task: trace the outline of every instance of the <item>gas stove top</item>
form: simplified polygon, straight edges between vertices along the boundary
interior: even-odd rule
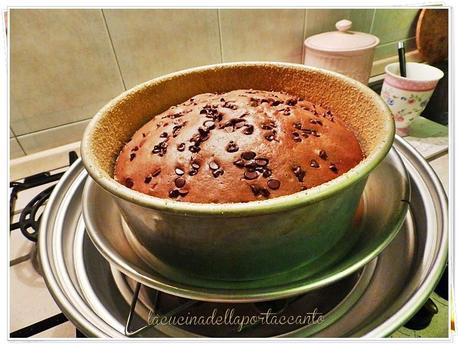
[[[41,215],[53,188],[68,167],[42,173],[11,183],[10,270],[11,317],[10,336],[15,338],[36,337],[80,337],[84,336],[59,310],[48,291],[41,275],[41,267],[37,257],[36,249],[37,233]],[[314,307],[320,304],[320,296],[309,293],[288,299],[239,305],[217,304],[180,298],[142,286],[116,270],[111,269],[112,280],[107,283],[114,283],[127,304],[126,327],[128,334],[136,334],[144,325],[134,313],[147,312],[147,318],[153,309],[158,315],[167,316],[185,314],[198,316],[212,313],[216,309],[218,314],[223,315],[230,310],[237,314],[263,314],[268,311],[280,315],[296,315],[314,312]],[[392,334],[393,337],[448,337],[448,326],[447,275],[445,273],[436,290],[420,310],[402,327]],[[239,329],[239,324],[233,324],[221,330],[219,336],[271,336],[293,331],[295,327],[289,328],[261,327],[256,323]],[[323,301],[322,312],[327,306],[332,307],[342,301],[349,291],[364,280],[365,271],[359,271],[338,284],[329,286],[330,292],[336,299]],[[189,326],[182,326],[181,330],[204,336],[211,335],[207,326]],[[76,153],[72,152],[68,156],[70,165],[77,159]]]

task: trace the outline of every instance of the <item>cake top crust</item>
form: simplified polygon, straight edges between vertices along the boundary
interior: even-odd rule
[[[236,90],[219,94],[208,93],[198,95],[155,116],[134,134],[132,138],[122,149],[115,164],[114,179],[132,189],[152,196],[196,203],[223,203],[246,202],[271,198],[292,194],[322,184],[348,171],[364,158],[358,141],[337,115],[318,105],[285,93],[270,91],[246,90]]]

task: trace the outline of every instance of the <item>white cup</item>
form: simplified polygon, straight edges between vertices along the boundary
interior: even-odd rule
[[[396,126],[397,134],[404,136],[409,135],[409,127],[414,119],[422,113],[431,97],[438,82],[445,74],[439,69],[426,64],[410,62],[406,64],[407,77],[400,76],[399,62],[390,64],[385,67],[385,77],[381,93],[381,95],[393,114]]]

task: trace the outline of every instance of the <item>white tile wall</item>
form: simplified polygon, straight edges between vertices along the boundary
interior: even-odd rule
[[[370,32],[380,36],[382,44],[376,51],[376,58],[382,58],[393,55],[394,40],[406,39],[410,47],[414,47],[412,36],[418,11],[394,9],[299,9],[103,9],[14,9],[10,11],[10,109],[11,132],[10,137],[11,159],[81,139],[84,120],[91,118],[104,104],[127,88],[160,75],[190,67],[229,61],[252,60],[269,60],[302,63],[303,39],[316,33],[334,30],[336,21],[346,18],[353,21],[355,30]]]

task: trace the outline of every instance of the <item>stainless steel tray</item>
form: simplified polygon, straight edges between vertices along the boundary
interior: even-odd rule
[[[442,272],[447,258],[447,203],[445,194],[438,179],[433,171],[414,149],[398,137],[394,146],[400,154],[409,173],[412,192],[410,210],[398,235],[367,268],[371,274],[364,292],[352,292],[330,313],[337,315],[327,327],[314,331],[301,329],[285,335],[300,336],[312,335],[322,337],[362,336],[379,337],[389,335],[405,322],[423,303],[432,291]],[[129,308],[114,278],[110,266],[87,237],[82,216],[82,191],[87,175],[79,162],[70,168],[54,191],[42,219],[39,242],[40,257],[46,282],[52,295],[66,316],[86,335],[102,337],[122,337]],[[164,331],[160,328],[152,328],[142,335],[151,337],[177,335],[177,332]],[[348,306],[352,300],[353,307]]]

